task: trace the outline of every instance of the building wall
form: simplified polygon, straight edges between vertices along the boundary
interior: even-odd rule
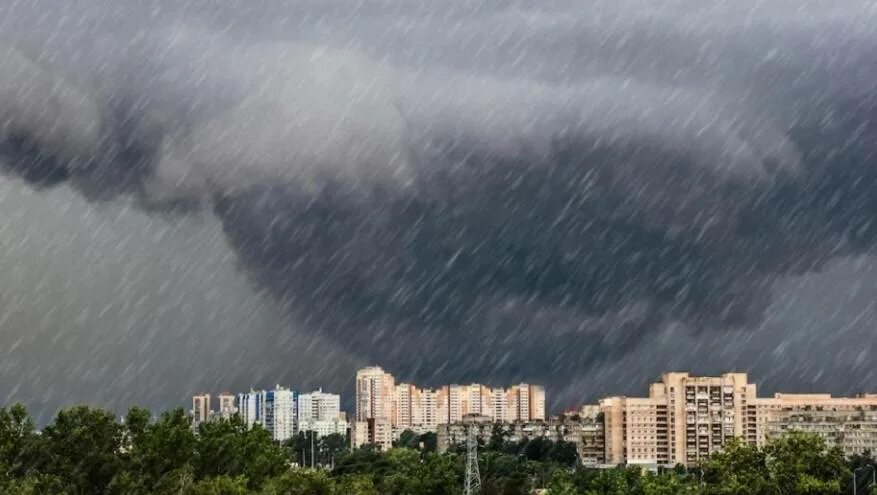
[[[356,421],[360,422],[379,418],[388,420],[393,428],[395,437],[408,428],[416,432],[436,431],[438,425],[462,421],[468,415],[482,415],[496,421],[542,420],[546,418],[546,399],[544,387],[522,383],[505,389],[499,388],[492,389],[477,383],[465,385],[453,384],[434,389],[422,389],[410,383],[396,383],[393,376],[378,367],[369,367],[358,371],[356,379]]]
[[[228,419],[238,412],[237,408],[235,404],[236,397],[232,394],[223,393],[218,395],[218,413],[221,418]]]
[[[601,422],[590,419],[583,420],[555,419],[547,421],[519,421],[507,423],[495,422],[488,416],[471,415],[464,417],[463,421],[440,425],[437,434],[437,447],[440,452],[445,452],[454,445],[465,444],[470,431],[474,429],[476,437],[483,443],[488,443],[495,430],[501,432],[504,441],[519,442],[523,440],[542,437],[552,441],[566,441],[574,444],[580,463],[587,466],[601,466],[605,464],[603,426]]]
[[[380,418],[392,422],[394,418],[395,381],[394,377],[379,367],[368,367],[357,372],[356,381],[356,413],[355,420],[360,421],[365,421],[371,418]]]
[[[297,409],[295,392],[279,386],[272,390],[265,391],[264,408],[264,417],[263,426],[272,434],[274,441],[284,441],[290,438],[296,434],[296,413]]]
[[[211,411],[211,398],[210,394],[193,395],[192,402],[192,410],[193,422],[196,424],[207,421],[210,417]]]
[[[728,373],[718,377],[694,377],[684,373],[667,373],[649,387],[649,396],[644,398],[611,397],[600,400],[599,409],[603,415],[606,463],[613,464],[672,465],[679,464],[694,465],[721,449],[731,438],[740,438],[749,443],[762,446],[770,439],[789,431],[806,431],[820,434],[832,445],[836,445],[849,455],[862,452],[867,448],[877,449],[877,394],[849,398],[834,398],[826,394],[778,394],[771,398],[757,398],[755,384],[749,383],[745,373]]]
[[[838,447],[847,455],[862,454],[865,450],[877,451],[877,395],[871,394],[846,398],[835,398],[827,394],[777,394],[772,398],[758,399],[763,415],[760,432],[763,436],[762,444],[770,440],[793,431],[806,432],[821,436],[828,445]]]

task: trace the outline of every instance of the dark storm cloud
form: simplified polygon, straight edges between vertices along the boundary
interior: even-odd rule
[[[585,369],[600,359],[629,351],[649,333],[678,320],[699,331],[737,329],[762,321],[775,277],[818,270],[831,259],[871,251],[877,238],[874,166],[877,67],[871,58],[877,39],[871,29],[877,13],[863,2],[668,3],[600,2],[587,8],[573,2],[477,4],[473,3],[371,2],[267,2],[258,9],[225,2],[168,2],[141,19],[143,5],[122,2],[106,13],[104,2],[75,2],[51,24],[13,3],[6,15],[36,29],[3,25],[3,36],[12,46],[0,60],[0,132],[10,172],[41,186],[66,180],[93,199],[128,193],[150,208],[208,204],[217,214],[249,277],[269,291],[302,324],[374,359],[416,373],[439,369],[446,379],[495,372],[497,376],[536,377]],[[71,16],[87,21],[70,27]]]

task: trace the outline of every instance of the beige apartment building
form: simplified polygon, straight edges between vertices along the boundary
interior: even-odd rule
[[[843,398],[835,398],[828,394],[777,394],[772,398],[758,399],[759,406],[761,430],[765,434],[758,439],[760,445],[767,440],[778,437],[793,431],[805,432],[821,436],[828,445],[838,447],[848,456],[860,454],[866,450],[877,453],[877,394],[866,394],[855,397]]]
[[[574,444],[581,465],[593,467],[605,465],[603,425],[596,417],[582,417],[574,418],[566,417],[552,418],[547,420],[520,421],[497,423],[487,415],[466,415],[462,420],[440,425],[437,432],[437,448],[439,452],[445,452],[454,445],[464,445],[470,432],[474,432],[475,436],[483,443],[487,443],[495,433],[501,434],[503,440],[509,442],[519,442],[525,439],[545,438],[552,441],[564,441]]]
[[[396,386],[394,377],[379,367],[368,367],[358,371],[356,377],[356,408],[355,421],[360,422],[375,418],[383,419],[392,422],[395,417]]]
[[[356,421],[354,427],[361,430],[372,424],[375,428],[389,424],[394,438],[407,429],[420,433],[437,431],[439,425],[458,422],[468,415],[486,416],[495,422],[537,421],[546,419],[546,403],[544,387],[523,383],[506,388],[491,388],[475,383],[466,385],[452,384],[433,389],[421,388],[409,383],[396,383],[394,377],[379,367],[368,367],[359,371],[356,376]],[[360,431],[353,441],[354,445],[369,438],[383,438],[376,432]],[[370,419],[380,419],[385,421],[368,423]]]
[[[754,415],[749,406],[755,404],[756,386],[747,382],[745,373],[730,373],[717,377],[693,377],[685,373],[665,373],[660,382],[651,384],[648,398],[612,397],[600,401],[600,408],[604,415],[607,463],[619,463],[654,465],[694,464],[721,448],[729,438],[747,436],[747,428]]]
[[[202,394],[200,395],[194,395],[192,399],[192,409],[191,411],[194,423],[196,424],[208,421],[210,419],[211,411],[211,394]]]
[[[603,398],[599,404],[604,426],[606,460],[607,464],[673,465],[677,464],[694,465],[720,449],[732,438],[740,438],[747,442],[761,446],[767,441],[790,431],[806,431],[819,434],[831,444],[840,447],[849,455],[877,448],[877,394],[848,398],[834,398],[826,394],[778,394],[770,398],[757,398],[756,385],[748,382],[746,373],[728,373],[718,377],[697,377],[684,373],[665,373],[659,382],[650,385],[648,398],[616,397]]]
[[[218,408],[217,412],[220,418],[229,419],[237,413],[237,408],[235,404],[236,397],[234,394],[226,393],[220,393],[218,396]]]

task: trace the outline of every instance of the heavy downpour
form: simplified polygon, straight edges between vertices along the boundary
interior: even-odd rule
[[[420,384],[542,382],[553,411],[611,394],[640,394],[648,380],[664,371],[749,372],[765,391],[856,393],[877,383],[877,252],[877,6],[867,1],[442,0],[152,0],[4,0],[0,10],[0,399],[25,403],[39,424],[49,421],[59,407],[84,403],[120,411],[135,403],[159,410],[183,404],[199,390],[238,390],[288,383],[339,390],[351,397],[354,370],[375,363]]]

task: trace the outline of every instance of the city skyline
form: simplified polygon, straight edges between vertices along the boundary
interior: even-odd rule
[[[546,414],[544,387],[523,383],[504,388],[488,387],[475,383],[424,388],[410,383],[397,383],[394,376],[376,365],[357,370],[355,408],[350,422],[343,421],[343,433],[348,434],[351,449],[371,443],[386,451],[406,432],[436,434],[440,451],[465,439],[472,428],[483,441],[499,424],[508,440],[517,441],[535,434],[574,443],[581,462],[598,467],[625,464],[649,466],[697,465],[735,439],[759,447],[794,430],[816,434],[848,456],[877,449],[877,393],[864,393],[851,397],[837,397],[824,393],[775,393],[771,396],[759,396],[756,382],[750,382],[747,373],[727,372],[717,376],[699,376],[684,372],[666,372],[648,386],[648,396],[610,395],[555,416]],[[341,432],[340,396],[319,391],[308,395],[291,393],[298,405],[294,431],[316,431],[319,436]],[[336,421],[324,427],[301,421],[306,413],[311,420],[323,414],[322,397],[330,398],[325,409]],[[193,395],[191,413],[197,417],[210,409],[210,395]],[[265,425],[276,440],[287,440],[291,435],[277,434],[273,422],[256,420],[245,422]],[[251,394],[239,394],[239,407],[254,408],[242,405]],[[260,391],[255,397],[266,397]]]

